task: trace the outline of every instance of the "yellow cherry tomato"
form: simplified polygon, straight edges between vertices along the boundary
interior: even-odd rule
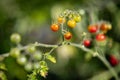
[[[68,20],[67,25],[69,26],[67,27],[74,28],[76,25],[76,21],[72,19],[73,20]]]
[[[61,17],[58,17],[58,23],[64,23],[65,22],[65,18]]]

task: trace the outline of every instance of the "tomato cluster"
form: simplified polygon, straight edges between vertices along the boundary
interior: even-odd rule
[[[69,30],[68,32],[69,28],[72,29],[76,27],[77,23],[81,21],[81,14],[80,16],[79,12],[74,11],[70,10],[66,10],[66,11],[62,13],[58,18],[57,16],[57,22],[52,24],[51,25],[50,27],[53,32],[58,32],[56,31],[61,30],[62,35],[63,35],[66,40],[70,40],[72,38],[72,34]],[[95,40],[101,44],[100,42],[101,42],[105,43],[106,39],[105,33],[112,28],[110,23],[106,22],[101,22],[93,24],[92,24],[88,26],[88,32],[92,35],[93,35]],[[94,40],[90,39],[87,39],[87,37],[84,41],[83,39],[83,44],[86,48],[87,47],[91,46],[92,41]],[[65,27],[67,28],[64,28]]]
[[[25,49],[18,48],[20,47],[15,47],[11,48],[9,53],[11,57],[15,58],[17,63],[20,65],[24,66],[25,70],[28,71],[32,71],[30,70],[39,68],[39,60],[43,59],[42,58],[42,54],[39,50],[38,51],[34,45],[28,45],[28,47],[27,45]],[[17,33],[13,33],[10,37],[11,42],[15,43],[16,44],[20,44],[21,38],[21,36]],[[25,54],[22,53],[23,51],[24,53]]]
[[[87,27],[88,31],[92,37],[91,39],[87,39],[83,40],[83,45],[86,47],[90,47],[93,41],[95,40],[96,42],[96,44],[101,45],[105,45],[106,43],[106,37],[105,33],[109,30],[111,30],[112,27],[110,23],[106,22],[102,22],[100,23],[92,24]]]
[[[110,23],[106,22],[101,22],[101,23],[89,25],[88,27],[88,31],[91,33],[98,33],[96,32],[106,33],[109,29],[110,31],[112,27]]]
[[[106,42],[106,37],[105,33],[109,30],[111,30],[112,27],[110,23],[106,22],[99,22],[101,23],[93,24],[89,25],[88,27],[88,31],[92,36],[93,34],[95,41],[96,39],[97,44],[102,45],[100,44],[105,44]],[[85,43],[84,42],[84,46],[86,46],[87,47]],[[90,42],[90,41],[89,40],[89,42]]]
[[[75,28],[77,23],[81,21],[81,17],[80,14],[77,12],[76,11],[72,11],[72,10],[67,10],[62,15],[57,18],[57,23],[54,23],[51,25],[51,29],[53,32],[57,32],[60,28],[62,28],[62,26],[63,24],[66,24],[67,25],[67,29],[66,30],[64,30],[64,32],[62,31],[62,29],[61,30],[63,34],[63,35],[66,40],[70,40],[72,38],[72,33],[68,31],[68,28]],[[62,24],[62,25],[61,25]]]

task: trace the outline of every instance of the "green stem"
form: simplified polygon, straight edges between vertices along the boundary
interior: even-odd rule
[[[119,79],[117,74],[114,69],[113,69],[109,63],[103,56],[99,55],[99,53],[94,51],[87,48],[82,45],[73,43],[70,43],[70,45],[77,47],[87,52],[88,52],[97,57],[103,62],[113,75],[115,78],[117,80]]]
[[[5,54],[1,54],[0,57],[0,61],[3,61],[5,57],[8,57],[9,55],[9,53],[3,53]]]
[[[63,23],[61,25],[61,29],[62,37],[62,41],[63,43],[65,39],[64,38],[64,30]]]
[[[111,72],[115,78],[117,80],[119,80],[117,73],[115,71],[108,62],[103,56],[97,55],[97,57],[107,66],[105,67],[109,67],[108,68]]]
[[[35,42],[35,43],[31,45],[36,46],[51,48],[58,47],[58,45],[54,45],[46,44]],[[28,48],[29,44],[28,46],[21,47],[20,50],[24,50]]]
[[[53,47],[55,48],[52,48],[49,52],[50,55],[57,47]]]
[[[88,52],[97,57],[102,61],[111,72],[115,78],[117,80],[119,79],[117,74],[114,69],[113,69],[109,63],[105,58],[106,57],[101,56],[99,53],[87,48],[82,45],[73,43],[68,44],[79,48],[87,52]],[[52,49],[51,48],[50,53],[59,46],[57,45],[52,45],[39,43],[36,42],[36,43],[32,45],[36,46],[47,47],[51,47]],[[9,53],[4,54],[0,55],[0,57],[4,57],[4,58],[9,56]],[[20,50],[24,50],[29,46],[25,46],[20,49]],[[62,45],[64,45],[63,43]]]

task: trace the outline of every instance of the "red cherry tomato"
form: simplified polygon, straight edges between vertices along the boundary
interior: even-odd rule
[[[96,33],[98,29],[97,25],[91,25],[89,26],[88,27],[88,31],[91,33]]]
[[[106,39],[106,36],[103,34],[97,34],[96,37],[97,42],[98,41],[102,41]]]
[[[119,61],[118,60],[114,55],[110,55],[109,60],[111,65],[114,66],[118,65]]]
[[[84,44],[85,47],[89,47],[91,45],[91,41],[89,40],[84,40],[83,44]]]

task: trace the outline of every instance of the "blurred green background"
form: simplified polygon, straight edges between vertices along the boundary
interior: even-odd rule
[[[60,42],[61,41],[60,32],[54,33],[50,30],[50,26],[56,19],[56,18],[63,10],[68,9],[78,10],[81,12],[82,20],[80,24],[77,24],[81,27],[76,27],[78,28],[72,30],[72,31],[74,35],[74,39],[71,41],[78,42],[79,42],[80,37],[80,33],[84,31],[87,31],[87,28],[88,24],[99,22],[99,21],[104,20],[109,21],[112,25],[113,26],[112,30],[107,33],[107,37],[108,36],[112,39],[114,44],[112,45],[114,49],[110,51],[108,51],[116,55],[120,55],[120,0],[0,0],[0,51],[0,55],[9,51],[12,45],[9,38],[12,33],[17,32],[21,34],[22,38],[22,44],[24,45],[35,42],[35,41],[43,43],[52,44],[56,44]],[[101,61],[95,58],[90,59],[92,60],[87,60],[86,57],[88,58],[92,55],[86,55],[84,51],[80,50],[80,49],[69,46],[64,46],[59,48],[53,53],[57,58],[57,63],[55,64],[49,63],[50,70],[46,79],[44,80],[87,80],[94,76],[95,75],[102,72],[107,69]],[[26,78],[27,72],[20,66],[16,63],[14,59],[8,58],[4,61],[6,65],[7,63],[8,72],[4,72],[7,76],[8,80],[26,80]],[[98,80],[102,80],[104,79],[100,79]]]

